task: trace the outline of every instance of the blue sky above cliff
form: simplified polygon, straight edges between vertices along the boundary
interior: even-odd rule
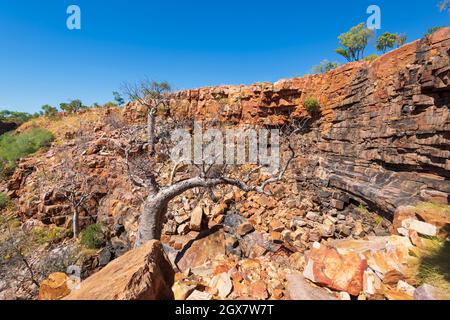
[[[385,31],[407,33],[408,42],[422,37],[429,27],[440,25],[450,25],[450,14],[438,12],[437,0],[420,0],[284,1],[238,0],[218,1],[133,1],[118,0],[102,1],[87,0],[56,1],[0,0],[0,107],[29,112],[38,111],[43,104],[57,105],[70,99],[80,98],[86,104],[113,100],[111,92],[118,89],[123,82],[133,82],[145,77],[172,82],[175,89],[182,89],[221,84],[246,84],[262,81],[275,81],[279,79],[304,75],[323,59],[344,62],[334,51],[338,46],[337,36],[354,25],[367,20],[366,8],[372,4],[380,5],[382,12],[382,28],[378,34]],[[66,26],[66,9],[71,3],[81,7],[82,29],[70,31]]]

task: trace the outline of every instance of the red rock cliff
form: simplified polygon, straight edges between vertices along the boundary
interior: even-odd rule
[[[449,80],[450,70],[450,28],[445,28],[429,37],[404,46],[381,57],[373,62],[353,62],[323,75],[314,75],[269,83],[261,83],[248,86],[222,86],[183,91],[175,93],[171,108],[177,115],[201,118],[218,119],[227,123],[256,123],[270,125],[281,124],[291,118],[308,117],[303,104],[307,97],[313,97],[319,100],[321,107],[321,118],[315,121],[310,132],[304,136],[310,151],[304,155],[309,165],[300,172],[299,179],[312,181],[317,185],[340,189],[359,201],[363,201],[386,212],[391,212],[400,204],[432,199],[448,203],[450,191],[450,123],[449,112],[450,84]]]

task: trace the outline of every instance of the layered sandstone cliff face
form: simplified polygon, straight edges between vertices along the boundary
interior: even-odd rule
[[[299,171],[299,180],[311,182],[326,191],[341,190],[354,199],[390,214],[402,204],[431,199],[448,203],[450,191],[450,124],[449,110],[450,88],[450,28],[445,28],[430,37],[404,46],[381,57],[372,63],[366,62],[350,63],[324,75],[314,75],[282,81],[273,84],[263,83],[246,86],[220,86],[177,92],[170,105],[176,115],[201,119],[217,119],[225,123],[246,124],[280,125],[293,118],[309,117],[303,105],[306,98],[313,97],[319,100],[321,107],[321,116],[312,120],[311,128],[304,138],[304,143],[309,149],[303,156],[307,167]],[[349,201],[346,196],[339,196],[340,200]]]

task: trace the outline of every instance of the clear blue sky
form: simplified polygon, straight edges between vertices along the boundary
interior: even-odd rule
[[[147,76],[156,80],[168,80],[177,89],[226,84],[246,84],[262,81],[275,81],[279,79],[303,75],[323,59],[345,61],[333,52],[338,45],[337,36],[354,25],[367,19],[366,8],[371,4],[380,5],[382,12],[382,31],[405,32],[409,37],[408,41],[420,38],[430,26],[450,25],[450,14],[438,12],[437,0],[376,0],[324,1],[246,0],[208,1],[72,0],[0,0],[0,107],[29,112],[38,111],[43,104],[57,105],[72,98],[79,98],[86,104],[112,100],[112,91],[118,89],[123,82],[134,82]],[[82,30],[72,32],[66,28],[66,10],[69,4],[78,4],[82,11]]]

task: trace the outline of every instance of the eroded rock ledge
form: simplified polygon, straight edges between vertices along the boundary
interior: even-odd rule
[[[298,180],[319,187],[326,192],[336,189],[345,191],[346,196],[338,195],[334,200],[347,202],[355,199],[381,211],[390,214],[400,205],[431,199],[448,204],[450,191],[450,120],[448,107],[450,98],[450,28],[445,28],[429,37],[404,46],[381,57],[372,63],[366,62],[350,63],[324,75],[314,75],[271,83],[261,83],[248,86],[220,86],[177,92],[170,108],[179,116],[201,119],[217,119],[225,123],[241,124],[246,123],[270,125],[281,125],[291,118],[309,117],[303,105],[306,97],[315,97],[321,104],[321,116],[313,122],[311,129],[304,137],[304,144],[307,148],[304,154],[305,167],[298,170]],[[130,118],[139,117],[139,113],[129,113]]]

